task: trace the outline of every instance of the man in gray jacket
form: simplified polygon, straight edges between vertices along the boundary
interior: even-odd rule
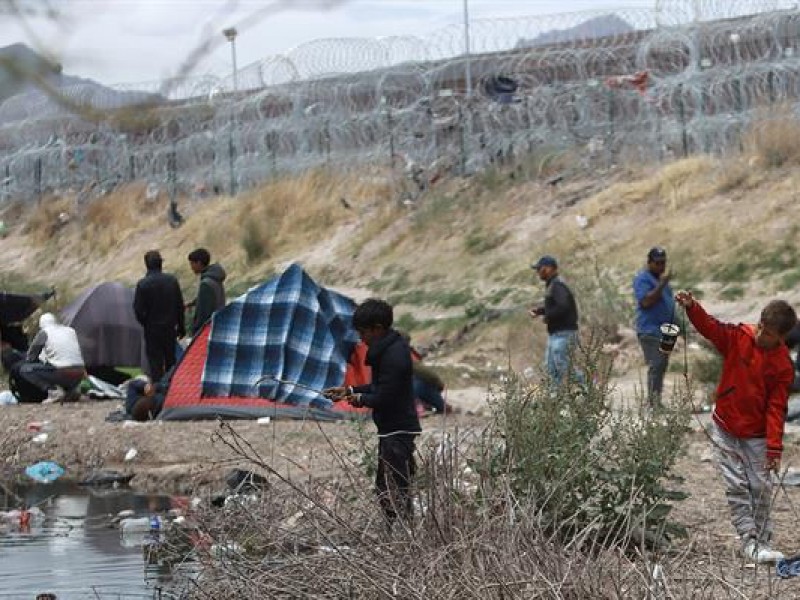
[[[197,334],[216,311],[225,306],[226,301],[224,283],[226,272],[218,263],[210,264],[211,258],[210,253],[205,248],[199,248],[189,253],[188,258],[192,271],[200,277],[198,292],[196,300],[187,306],[195,306],[195,313],[192,321],[191,332],[192,336]]]

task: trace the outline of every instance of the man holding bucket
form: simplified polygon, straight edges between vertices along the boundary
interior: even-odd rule
[[[669,285],[670,275],[666,265],[667,258],[665,249],[653,246],[648,253],[646,267],[637,273],[633,281],[633,287],[636,304],[636,324],[637,336],[648,368],[647,383],[647,395],[650,408],[660,407],[664,377],[668,366],[669,354],[677,338],[678,328],[672,325],[675,307],[672,290]],[[666,331],[662,331],[662,325],[668,326]],[[662,349],[662,333],[665,341]]]

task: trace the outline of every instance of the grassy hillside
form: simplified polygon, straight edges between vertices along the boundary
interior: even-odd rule
[[[397,306],[398,322],[422,345],[447,340],[441,351],[453,359],[484,367],[488,361],[523,368],[536,360],[544,334],[525,314],[527,306],[541,297],[541,285],[528,265],[543,252],[559,257],[563,273],[577,290],[584,320],[612,332],[631,321],[630,280],[653,244],[668,248],[676,286],[698,290],[722,315],[735,319],[752,318],[767,297],[799,298],[800,259],[795,242],[798,227],[793,217],[800,174],[794,167],[795,147],[772,136],[769,143],[755,136],[743,156],[725,160],[702,155],[657,167],[613,168],[605,172],[573,173],[555,187],[541,180],[518,181],[511,166],[470,178],[445,180],[424,194],[412,208],[396,202],[390,178],[378,171],[344,175],[322,171],[274,182],[241,197],[179,202],[187,222],[177,230],[168,228],[166,199],[147,201],[143,185],[133,185],[83,206],[68,198],[52,199],[36,206],[6,206],[3,217],[10,232],[0,243],[5,260],[1,276],[5,289],[55,284],[64,302],[93,283],[112,280],[133,284],[143,273],[142,256],[147,249],[159,248],[166,259],[165,269],[176,273],[190,298],[197,286],[185,257],[196,246],[206,246],[229,272],[228,289],[235,296],[292,261],[300,261],[320,283],[360,294],[386,297]]]

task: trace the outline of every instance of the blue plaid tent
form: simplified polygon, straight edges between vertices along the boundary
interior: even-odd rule
[[[355,306],[353,300],[316,284],[299,265],[293,264],[282,273],[263,284],[253,288],[214,315],[208,342],[207,356],[202,374],[202,397],[260,397],[295,405],[326,409],[331,407],[331,402],[308,388],[319,390],[340,384],[344,380],[347,360],[358,340],[357,334],[352,328],[352,316]],[[261,378],[271,376],[285,383],[268,378],[256,387],[255,383]]]

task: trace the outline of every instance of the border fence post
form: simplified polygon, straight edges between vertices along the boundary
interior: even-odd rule
[[[40,156],[37,156],[34,165],[34,177],[35,191],[38,201],[42,201],[42,160]]]
[[[678,105],[679,121],[681,125],[681,135],[683,158],[687,157],[689,152],[688,143],[688,136],[686,126],[685,105],[683,95],[683,83],[677,85],[679,94],[678,99]]]

